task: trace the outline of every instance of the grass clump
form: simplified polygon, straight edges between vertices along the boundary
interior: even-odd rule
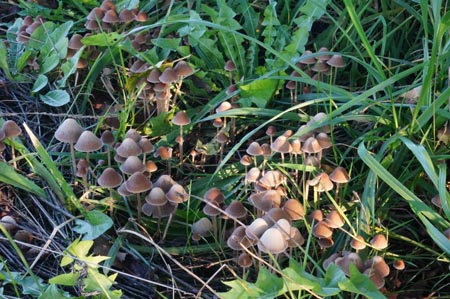
[[[449,24],[447,6],[439,1],[431,3],[325,1],[250,3],[242,1],[170,2],[119,1],[65,1],[44,10],[38,3],[0,4],[12,14],[1,22],[0,63],[2,127],[0,131],[1,230],[0,295],[9,298],[147,298],[160,297],[231,298],[288,297],[447,298],[450,281],[448,276],[450,211],[447,176],[449,104],[447,46]],[[17,135],[8,129],[13,121],[17,126]]]

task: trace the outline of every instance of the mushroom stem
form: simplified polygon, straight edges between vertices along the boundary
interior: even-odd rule
[[[112,188],[108,188],[109,190],[109,209],[111,219],[113,215],[113,208],[114,200],[112,194]]]
[[[172,213],[170,213],[169,218],[164,230],[161,241],[165,240],[166,234],[167,236],[168,229],[172,221],[174,213],[175,213],[175,211]]]
[[[137,200],[137,219],[138,223],[140,223],[141,217],[141,212],[142,204],[140,196],[140,193],[138,193],[136,194]]]
[[[184,163],[183,162],[183,142],[184,144],[183,135],[183,127],[184,126],[180,125],[180,137],[179,148],[180,164]]]

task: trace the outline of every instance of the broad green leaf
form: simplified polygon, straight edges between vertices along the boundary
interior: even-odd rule
[[[450,240],[439,230],[424,216],[421,214],[419,214],[419,217],[424,224],[427,230],[427,231],[437,245],[449,256],[450,256]]]
[[[58,288],[55,284],[50,284],[41,295],[41,296],[38,297],[38,299],[63,299],[67,298],[76,299],[83,299],[80,297],[74,297],[69,294],[69,293],[59,289]]]
[[[68,252],[74,256],[82,260],[87,256],[94,243],[92,240],[82,240],[76,239],[75,241],[71,243],[67,249]]]
[[[73,230],[80,234],[84,234],[83,240],[92,240],[98,237],[104,233],[113,226],[113,222],[111,218],[99,211],[94,210],[88,212],[85,217],[85,220],[78,219],[75,221],[76,225]]]
[[[173,51],[176,51],[178,46],[180,45],[181,39],[182,38],[156,38],[151,40],[151,42],[156,46],[165,49]]]
[[[333,263],[328,266],[325,275],[324,279],[319,279],[320,289],[313,289],[312,291],[319,295],[324,296],[331,296],[339,294],[340,290],[339,283],[347,279],[344,272],[335,264]]]
[[[24,176],[18,173],[13,167],[8,164],[4,162],[0,162],[0,181],[7,184],[21,189],[44,198],[47,197],[43,189],[35,184],[35,183]]]
[[[41,74],[45,74],[49,72],[55,68],[59,63],[60,59],[58,53],[54,52],[51,52],[50,54],[43,57],[39,59],[40,66],[39,73]]]
[[[277,80],[269,79],[258,79],[248,84],[240,86],[241,92],[241,97],[240,101],[249,100],[260,108],[264,108],[267,104],[275,91],[277,84]]]
[[[349,267],[350,273],[350,278],[339,282],[338,283],[341,290],[349,292],[353,294],[359,294],[364,296],[369,299],[387,299],[374,285],[368,276],[361,274],[354,264],[352,262]]]
[[[102,274],[97,271],[92,269],[88,269],[88,277],[83,280],[85,288],[85,291],[90,292],[96,291],[100,292],[104,294],[109,294],[110,290],[109,290],[114,283],[114,280],[107,276]]]
[[[400,137],[400,139],[410,150],[411,151],[422,166],[435,187],[438,188],[438,176],[435,169],[432,161],[431,158],[424,147],[424,146],[415,144],[410,140],[404,137]]]
[[[122,40],[124,36],[123,34],[120,34],[116,32],[111,32],[113,33],[100,33],[88,36],[82,38],[81,41],[85,46],[111,46],[116,44]]]
[[[275,298],[283,287],[283,279],[282,279],[275,274],[270,272],[267,268],[263,267],[261,267],[258,273],[258,276],[256,281],[255,284],[256,287],[264,292],[264,297],[267,298]]]
[[[34,297],[36,297],[40,296],[43,290],[44,284],[43,279],[29,276],[26,276],[21,282],[22,290],[22,294],[30,295]]]
[[[40,99],[46,104],[55,107],[59,107],[69,103],[70,99],[70,97],[68,93],[64,90],[53,90],[48,92],[48,93],[44,95],[40,95]]]
[[[49,283],[54,284],[62,285],[67,286],[75,286],[77,283],[78,279],[80,276],[80,272],[75,272],[71,273],[66,273],[55,276],[50,279],[49,278]]]
[[[61,70],[63,73],[63,77],[59,80],[57,81],[57,85],[60,89],[61,88],[65,87],[66,82],[69,76],[76,72],[78,62],[83,52],[85,47],[84,46],[80,49],[71,57],[64,63],[61,66]]]
[[[218,293],[219,297],[225,299],[248,299],[259,298],[264,292],[258,288],[253,284],[247,282],[239,279],[231,281],[223,281],[223,285],[224,284],[231,288],[230,290],[224,293]]]
[[[120,12],[121,11],[125,9],[132,10],[139,7],[139,0],[120,0],[115,3],[116,7],[116,11]]]
[[[156,116],[151,118],[148,123],[148,127],[146,127],[146,133],[151,135],[152,136],[162,136],[168,134],[171,130],[170,120],[173,116],[173,111],[168,111],[170,112],[164,112]]]
[[[35,83],[34,83],[32,88],[32,92],[37,92],[46,86],[48,82],[48,77],[40,73],[36,79]]]

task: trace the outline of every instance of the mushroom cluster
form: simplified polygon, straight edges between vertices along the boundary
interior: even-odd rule
[[[29,41],[30,37],[33,33],[39,26],[45,22],[44,18],[42,16],[38,15],[39,16],[36,16],[34,20],[31,16],[26,16],[23,21],[21,26],[19,27],[16,38],[16,41],[20,43],[26,43]]]

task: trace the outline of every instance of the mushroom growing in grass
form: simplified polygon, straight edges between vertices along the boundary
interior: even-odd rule
[[[236,219],[242,219],[246,217],[247,215],[247,211],[241,201],[235,200],[233,200],[228,206],[225,210],[225,214],[228,218],[232,218],[234,224],[233,228],[236,228],[237,224]]]
[[[168,201],[168,200],[164,191],[164,190],[159,187],[157,187],[153,186],[153,187],[150,192],[149,192],[145,198],[146,203],[147,203],[153,206],[158,212],[158,214],[161,214],[161,207],[165,205]],[[157,233],[161,232],[160,231],[160,218],[158,218],[157,225]]]
[[[76,171],[76,163],[74,145],[82,133],[84,129],[73,119],[67,118],[58,128],[55,132],[54,136],[58,141],[69,144],[70,148],[72,163],[72,167],[74,178]]]
[[[183,126],[189,125],[191,121],[188,115],[183,111],[179,111],[174,117],[172,120],[172,123],[180,127],[179,144],[179,150],[180,160],[181,164],[183,160],[183,141],[184,143],[183,134]]]
[[[151,181],[149,180],[147,176],[140,172],[137,172],[130,176],[126,182],[125,186],[128,191],[134,194],[136,194],[137,202],[137,221],[140,222],[141,216],[141,211],[142,205],[141,201],[140,194],[151,189],[152,185]]]
[[[112,188],[115,188],[122,184],[123,179],[121,175],[115,170],[113,168],[107,167],[98,178],[97,181],[99,185],[99,186],[103,187],[108,188],[109,192],[109,198],[110,214],[112,217],[114,200],[112,194]]]
[[[269,253],[277,256],[279,254],[283,252],[287,249],[288,245],[286,238],[280,230],[274,227],[271,227],[264,232],[258,241],[257,245],[259,250],[265,253]]]
[[[376,234],[370,241],[370,243],[374,249],[378,250],[382,250],[388,247],[388,242],[386,238],[383,234]]]
[[[212,225],[211,221],[207,218],[203,217],[199,219],[199,220],[192,224],[192,238],[194,241],[198,241],[203,237],[208,237],[210,234],[212,230]]]
[[[90,131],[84,131],[80,136],[74,146],[74,149],[80,152],[82,152],[86,153],[86,158],[85,158],[89,166],[89,153],[99,150],[103,145],[103,143],[100,138],[96,136]]]
[[[173,214],[175,214],[176,208],[178,204],[186,202],[189,198],[189,194],[186,191],[183,186],[177,183],[176,183],[171,186],[171,187],[167,193],[166,192],[166,197],[170,204],[174,205],[174,212],[169,215],[169,219],[166,225],[162,238],[162,240],[164,240],[173,217]]]
[[[347,171],[343,167],[339,166],[338,165],[329,176],[330,180],[336,183],[336,196],[337,200],[339,197],[338,197],[340,189],[340,185],[342,184],[346,184],[350,179],[350,177]]]

